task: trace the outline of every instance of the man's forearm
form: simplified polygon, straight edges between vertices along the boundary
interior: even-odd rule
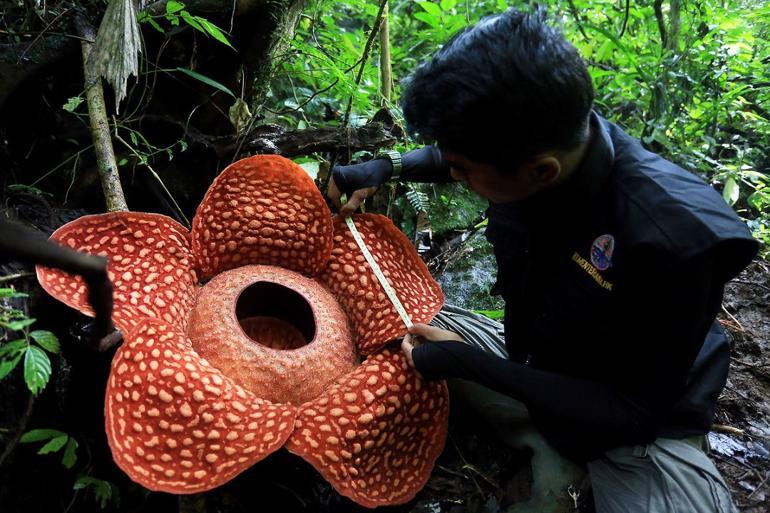
[[[450,175],[450,168],[444,160],[439,149],[434,146],[425,146],[425,147],[402,154],[402,171],[400,177],[400,181],[417,182],[437,182],[442,183],[454,181]]]

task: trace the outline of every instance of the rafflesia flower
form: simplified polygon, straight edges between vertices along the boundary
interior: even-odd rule
[[[333,218],[313,181],[293,162],[278,156],[254,156],[229,165],[212,184],[196,213],[191,233],[168,217],[148,213],[118,212],[82,217],[58,229],[51,238],[72,248],[108,257],[114,292],[114,323],[124,334],[124,342],[113,359],[105,400],[106,432],[115,462],[135,481],[152,490],[183,494],[205,491],[221,485],[283,446],[311,463],[338,492],[367,507],[407,502],[423,487],[446,440],[448,400],[445,383],[424,383],[411,369],[400,352],[383,346],[407,331],[341,217]],[[428,322],[440,308],[444,296],[407,239],[383,216],[364,214],[353,217],[362,236],[414,322]],[[38,280],[51,295],[84,313],[91,314],[83,280],[56,270],[38,267]]]

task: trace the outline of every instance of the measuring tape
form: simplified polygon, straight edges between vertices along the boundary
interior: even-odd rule
[[[401,302],[376,261],[366,245],[351,216],[346,216],[345,221],[358,246],[361,250],[366,260],[372,269],[375,275],[406,327],[411,328],[413,324],[409,315],[406,311]],[[341,199],[345,203],[346,201],[344,194]]]

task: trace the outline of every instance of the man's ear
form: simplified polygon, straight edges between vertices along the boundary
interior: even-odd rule
[[[545,188],[555,183],[560,177],[562,170],[559,160],[553,156],[542,156],[526,164],[528,169],[528,173],[532,180],[532,182],[540,188]]]

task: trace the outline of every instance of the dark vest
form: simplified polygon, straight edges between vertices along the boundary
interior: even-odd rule
[[[698,340],[702,345],[680,390],[671,390],[673,406],[654,436],[682,437],[706,432],[712,423],[715,401],[725,383],[729,360],[727,338],[715,320],[723,284],[741,271],[755,256],[758,246],[746,227],[716,191],[692,174],[650,152],[615,125],[592,114],[593,138],[583,164],[567,182],[522,203],[489,206],[486,236],[494,248],[498,264],[498,280],[493,290],[506,300],[505,324],[506,344],[510,359],[540,369],[623,386],[647,386],[643,383],[630,383],[626,367],[643,368],[645,362],[623,362],[621,347],[625,343],[645,343],[634,338],[643,326],[647,332],[656,319],[635,317],[633,310],[640,300],[626,294],[631,282],[643,275],[653,280],[658,272],[667,275],[696,258],[712,258],[715,304],[698,322]],[[675,279],[656,287],[655,294],[666,294],[678,285]],[[665,353],[649,357],[666,358]]]

